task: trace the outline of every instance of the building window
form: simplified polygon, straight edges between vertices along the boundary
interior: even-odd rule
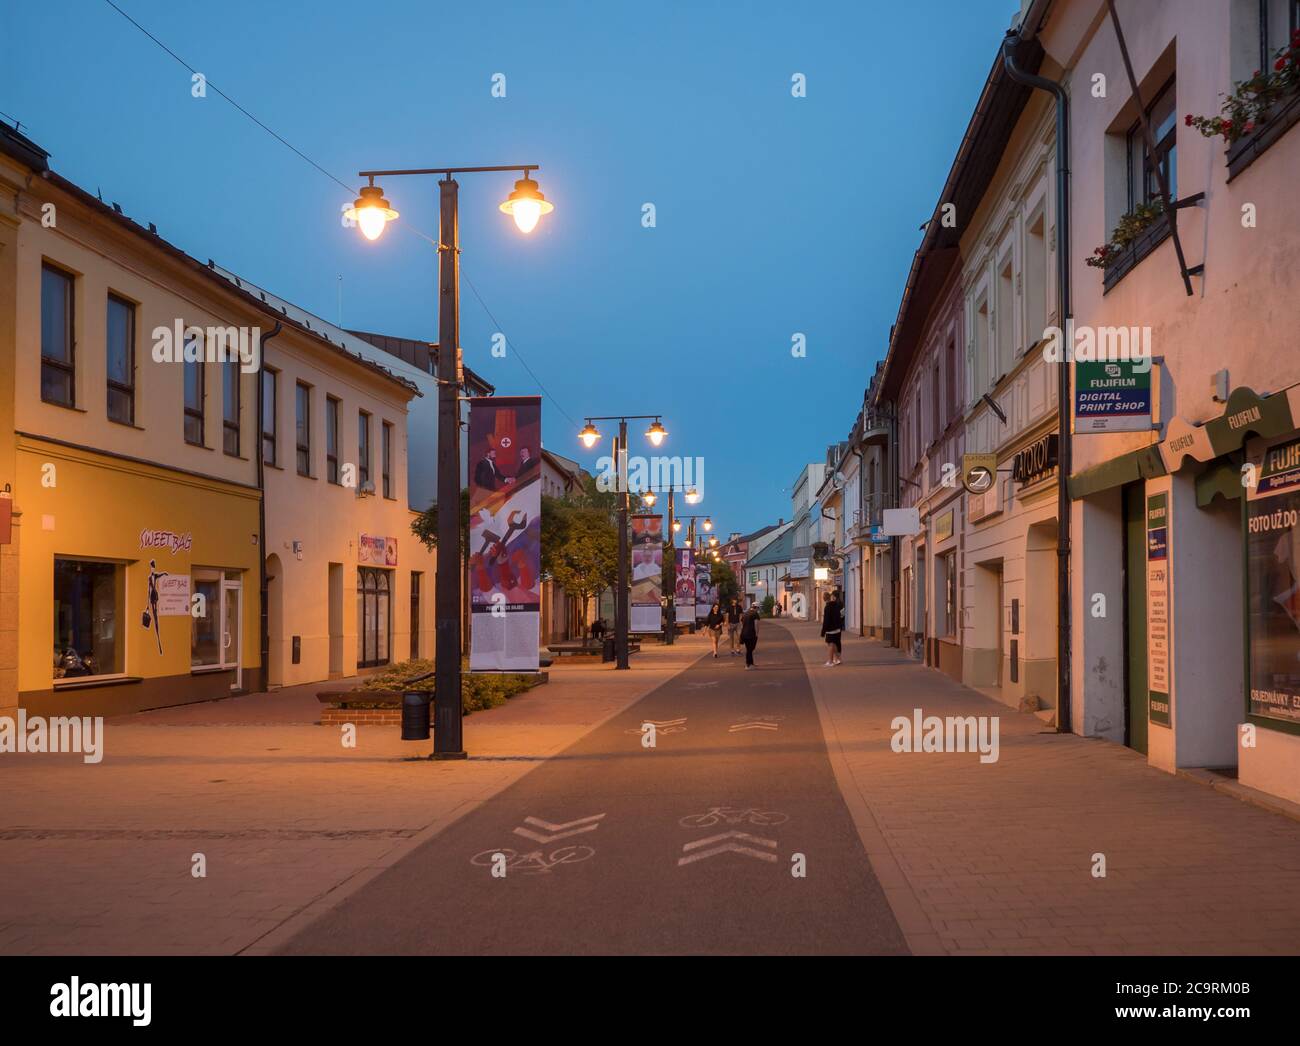
[[[957,590],[958,582],[956,550],[945,553],[941,558],[944,584],[944,614],[942,634],[946,636],[955,636],[957,632]]]
[[[273,466],[277,465],[277,371],[265,369],[262,376],[262,441],[263,459],[265,463]]]
[[[411,577],[410,608],[410,658],[415,659],[419,657],[420,625],[420,607],[422,576],[422,572],[412,572]]]
[[[1015,354],[1015,312],[1013,255],[1008,250],[1000,259],[996,292],[996,359],[993,366],[993,384],[1012,371]]]
[[[42,266],[41,305],[41,396],[43,401],[67,407],[75,407],[74,281],[74,277],[65,272],[47,264]]]
[[[241,593],[239,572],[208,569],[194,569],[192,576],[192,594],[202,596],[202,600],[196,604],[195,611],[201,610],[202,614],[192,613],[191,669],[235,668],[239,665],[240,627],[240,605]]]
[[[953,419],[957,416],[960,409],[960,404],[958,394],[958,376],[957,347],[955,338],[949,340],[947,348],[947,371],[949,420]]]
[[[296,386],[295,408],[296,414],[296,445],[297,471],[300,476],[311,476],[310,387],[300,382]]]
[[[107,415],[110,420],[128,425],[134,425],[135,359],[135,305],[110,293],[107,298],[106,315],[106,381]]]
[[[371,483],[370,460],[370,423],[371,417],[366,411],[359,411],[358,440],[358,452],[359,456],[358,469],[358,477],[359,489],[363,490]]]
[[[383,497],[390,499],[394,498],[391,476],[391,455],[393,426],[387,422],[383,422],[381,428],[381,454],[382,488]]]
[[[1127,143],[1129,182],[1128,210],[1131,211],[1139,205],[1150,203],[1161,198],[1159,180],[1156,173],[1157,163],[1165,177],[1171,202],[1177,200],[1175,82],[1171,79],[1157,94],[1146,110],[1155,147],[1154,157],[1147,152],[1140,120],[1129,130]]]
[[[992,374],[993,368],[988,357],[989,349],[989,308],[987,298],[981,298],[976,307],[974,330],[976,388],[973,393],[976,400],[992,385]]]
[[[240,425],[241,391],[240,387],[241,375],[240,363],[237,358],[224,363],[223,418],[223,450],[228,455],[238,457],[240,453],[241,436]]]
[[[1047,323],[1047,301],[1046,296],[1048,257],[1045,229],[1045,210],[1041,205],[1028,222],[1025,246],[1024,278],[1025,282],[1025,310],[1027,329],[1025,339],[1026,346],[1031,347],[1043,339]]]
[[[333,397],[327,397],[326,408],[326,426],[327,478],[329,483],[338,484],[340,480],[339,463],[339,435],[340,401]]]
[[[358,568],[357,607],[358,635],[358,668],[365,668],[387,664],[390,659],[390,614],[391,606],[390,571],[362,567]]]
[[[201,345],[190,348],[200,337],[196,334],[187,336],[184,369],[184,438],[187,443],[200,446],[204,446],[205,367]]]
[[[56,558],[54,562],[53,669],[54,679],[120,674],[124,671],[124,655],[123,568],[120,564]]]

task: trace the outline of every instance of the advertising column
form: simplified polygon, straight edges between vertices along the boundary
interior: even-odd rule
[[[471,607],[470,672],[537,671],[539,667],[540,587],[540,397],[470,398],[469,451],[470,482],[468,566]]]
[[[654,633],[662,630],[661,602],[663,563],[663,517],[659,515],[634,515],[631,520],[632,530],[630,610],[630,632],[635,633]]]

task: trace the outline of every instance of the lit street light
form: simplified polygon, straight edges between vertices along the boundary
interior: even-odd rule
[[[435,592],[435,624],[434,759],[464,759],[461,687],[461,588],[459,511],[461,485],[459,396],[462,370],[459,337],[459,260],[458,183],[452,176],[465,173],[521,172],[523,177],[499,210],[511,215],[521,232],[531,232],[542,215],[551,212],[554,206],[544,199],[530,175],[538,165],[501,166],[361,171],[358,176],[369,179],[345,217],[355,221],[367,240],[377,241],[387,224],[399,217],[374,181],[378,177],[440,175],[439,282],[439,334],[437,358],[438,410],[437,504],[439,508]]]
[[[615,443],[613,457],[617,477],[618,505],[618,561],[615,606],[616,669],[628,669],[629,637],[629,619],[628,592],[630,565],[630,551],[628,541],[629,495],[627,473],[627,420],[654,420],[644,435],[655,446],[660,446],[667,432],[657,415],[588,417],[579,437],[587,449],[591,449],[602,436],[594,424],[595,420],[619,421],[619,433]]]

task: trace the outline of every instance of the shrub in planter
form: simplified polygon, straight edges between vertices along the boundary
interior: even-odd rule
[[[466,664],[462,663],[462,706],[466,713],[498,706],[514,695],[532,686],[533,677],[526,674],[472,675],[468,673]],[[362,696],[367,692],[401,692],[411,689],[433,691],[434,662],[430,659],[415,659],[392,665],[366,679],[357,690]],[[365,708],[364,695],[357,699],[346,699],[350,708]]]
[[[1115,262],[1140,234],[1156,222],[1165,211],[1163,201],[1157,200],[1147,204],[1141,204],[1132,211],[1121,217],[1109,241],[1096,249],[1086,262],[1089,266],[1105,269]]]

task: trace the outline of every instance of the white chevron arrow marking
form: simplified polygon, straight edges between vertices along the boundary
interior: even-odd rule
[[[774,849],[777,845],[776,841],[737,831],[731,831],[688,843],[683,846],[683,853],[687,855],[678,859],[678,866],[683,866],[690,863],[728,852],[735,852],[769,862],[777,862],[777,855],[767,850],[759,850],[732,840],[739,840]],[[700,849],[706,846],[710,849]]]
[[[514,833],[537,842],[546,843],[596,830],[606,813],[600,813],[565,823],[555,824],[530,816],[524,819],[525,824],[532,825],[551,834],[545,834],[520,827],[514,828]]]
[[[774,731],[778,729],[778,725],[774,723],[762,722],[747,722],[733,725],[729,728],[729,732],[737,732],[755,729],[762,729]]]
[[[708,682],[689,682],[686,684],[687,688],[693,689],[708,688],[718,686],[718,681],[712,681]]]

